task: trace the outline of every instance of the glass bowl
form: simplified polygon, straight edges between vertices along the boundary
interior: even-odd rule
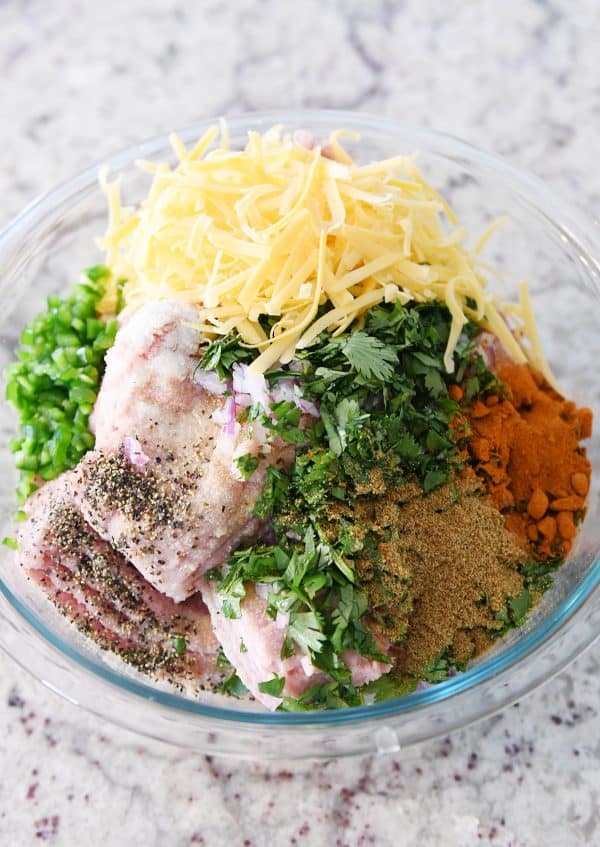
[[[508,705],[563,668],[593,640],[600,628],[600,526],[599,519],[600,439],[596,434],[587,444],[595,472],[587,517],[572,552],[552,587],[521,630],[511,632],[464,672],[443,683],[405,697],[359,708],[312,713],[267,713],[255,704],[213,695],[194,700],[149,682],[82,638],[13,564],[11,552],[4,547],[0,555],[0,644],[21,665],[68,700],[129,729],[191,749],[251,758],[327,757],[379,751],[393,751],[448,732]],[[448,198],[474,240],[495,217],[506,214],[510,221],[495,234],[484,257],[499,271],[494,284],[514,296],[520,279],[529,281],[543,342],[553,369],[566,394],[600,415],[600,385],[595,364],[600,356],[598,230],[535,179],[453,137],[396,125],[374,117],[338,112],[255,113],[228,120],[232,145],[242,145],[247,131],[282,124],[286,130],[309,129],[319,139],[342,126],[361,136],[348,145],[358,162],[414,151],[427,178]],[[64,291],[83,269],[101,259],[93,240],[103,231],[107,209],[97,181],[99,166],[95,166],[31,204],[0,235],[0,370],[12,358],[22,325],[43,307],[47,294]],[[172,159],[167,137],[159,137],[115,155],[102,165],[124,174],[124,198],[129,202],[142,199],[149,179],[133,167],[137,158]],[[15,420],[6,402],[0,401],[0,536],[14,533],[11,523],[15,474],[8,446]],[[198,123],[179,132],[184,142],[194,141],[210,123]]]

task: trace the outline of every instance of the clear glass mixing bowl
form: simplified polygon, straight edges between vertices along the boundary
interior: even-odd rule
[[[410,696],[360,708],[305,714],[267,713],[258,706],[215,695],[193,700],[150,683],[80,637],[15,567],[10,550],[0,552],[0,644],[21,665],[68,700],[129,729],[189,748],[244,757],[322,757],[398,749],[449,732],[511,703],[561,669],[592,642],[600,627],[600,525],[599,521],[600,439],[596,434],[587,447],[595,470],[588,515],[568,561],[559,573],[553,587],[522,629],[510,633],[465,673]],[[600,380],[597,375],[600,338],[598,330],[600,279],[598,230],[532,177],[515,171],[511,166],[452,137],[396,125],[383,120],[349,113],[309,111],[292,113],[257,113],[228,120],[232,145],[242,145],[247,131],[282,124],[286,130],[309,129],[320,139],[341,126],[361,134],[348,145],[359,162],[415,151],[426,176],[451,202],[474,239],[496,216],[507,215],[510,221],[496,233],[485,256],[499,272],[495,284],[514,296],[519,279],[529,281],[544,346],[555,374],[568,395],[600,415]],[[95,166],[30,205],[0,235],[0,371],[12,357],[22,325],[43,307],[47,294],[64,291],[84,267],[101,260],[93,239],[103,231],[106,213]],[[138,158],[171,159],[167,137],[160,137],[118,154],[102,164],[123,175],[127,202],[141,199],[149,180],[133,166]],[[15,420],[5,401],[0,401],[0,536],[14,532],[10,525],[16,476],[7,445]],[[202,122],[180,132],[183,142],[194,141],[210,124]]]

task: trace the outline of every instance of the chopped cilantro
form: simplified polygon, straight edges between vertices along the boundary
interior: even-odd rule
[[[217,654],[216,661],[215,665],[217,669],[231,669],[232,667],[224,652],[222,647],[220,646]]]
[[[502,624],[502,628],[496,635],[504,634],[508,629],[520,627],[523,623],[528,612],[532,604],[531,594],[527,588],[523,588],[518,595],[508,597],[507,602],[507,606],[496,613],[495,618]]]
[[[285,678],[275,675],[273,679],[259,683],[258,688],[262,693],[270,695],[274,697],[279,697],[283,690],[285,683]]]
[[[544,561],[536,561],[526,564],[520,565],[520,571],[523,575],[525,579],[525,587],[529,589],[533,594],[542,594],[551,587],[553,580],[552,574],[563,563],[563,557],[556,556]]]
[[[203,370],[215,370],[222,381],[226,381],[232,374],[233,365],[239,362],[251,362],[255,355],[253,350],[243,345],[241,338],[236,332],[223,338],[219,338],[208,345],[201,358],[198,367]]]
[[[509,598],[508,603],[510,610],[513,623],[515,627],[521,626],[531,606],[531,596],[529,592],[526,588],[523,588],[519,594]]]
[[[18,543],[15,538],[6,536],[2,540],[2,544],[7,547],[11,549],[16,551],[18,548]]]
[[[398,679],[393,672],[382,675],[382,676],[361,688],[363,695],[372,697],[376,703],[395,697],[403,696],[412,692],[417,685],[417,681],[412,679],[408,680],[402,679]]]
[[[445,681],[449,676],[451,671],[458,669],[464,671],[464,665],[457,666],[457,663],[451,660],[446,649],[439,656],[434,659],[420,671],[420,680],[430,684],[436,684]]]
[[[341,348],[342,353],[359,374],[366,379],[374,378],[383,383],[391,380],[394,370],[394,366],[398,366],[398,354],[394,348],[386,345],[383,341],[376,337],[360,331],[355,331],[350,335]]]
[[[236,458],[236,464],[243,479],[246,481],[250,479],[256,469],[258,468],[259,462],[258,458],[249,454],[245,454]]]
[[[345,708],[364,704],[364,699],[361,691],[351,684],[344,684],[332,679],[331,682],[322,683],[309,688],[299,698],[284,697],[279,708],[280,711],[298,712],[321,709]]]
[[[306,441],[306,436],[300,426],[302,414],[301,410],[292,401],[280,401],[269,404],[273,417],[265,414],[261,420],[264,426],[268,429],[274,431],[284,442],[292,444],[301,444]]]
[[[343,562],[335,562],[333,549],[329,544],[317,543],[312,529],[308,529],[302,541],[287,545],[258,545],[234,552],[230,558],[228,571],[218,586],[223,614],[227,617],[240,617],[242,613],[241,604],[246,594],[246,585],[250,583],[268,585],[267,612],[274,619],[279,612],[289,615],[289,623],[282,651],[282,658],[293,654],[298,646],[316,666],[330,673],[347,674],[347,668],[339,656],[345,649],[352,648],[367,656],[388,661],[378,648],[370,632],[362,620],[366,607],[366,599],[363,593],[353,586]]]
[[[431,491],[447,480],[447,473],[439,469],[434,469],[427,472],[423,481],[423,490],[427,493]]]
[[[304,653],[308,654],[321,651],[322,643],[327,639],[322,629],[316,612],[311,610],[306,612],[296,612],[291,618],[287,633],[288,638],[292,639],[300,648]]]
[[[482,392],[496,385],[473,346],[474,328],[468,323],[454,353],[455,373],[448,374],[443,363],[451,324],[447,308],[441,304],[395,305],[382,304],[370,310],[360,328],[352,327],[338,338],[324,332],[307,348],[296,352],[294,375],[298,395],[319,407],[319,419],[308,419],[293,401],[284,400],[243,410],[244,421],[260,421],[269,436],[295,446],[295,459],[289,469],[267,467],[262,493],[253,513],[270,524],[280,543],[268,545],[259,544],[233,552],[223,573],[216,571],[207,576],[216,580],[224,616],[239,619],[249,584],[266,585],[266,612],[272,619],[284,614],[289,618],[280,657],[284,659],[301,650],[315,667],[327,673],[331,681],[315,686],[298,698],[284,697],[280,709],[293,710],[350,706],[363,702],[363,693],[351,684],[351,673],[341,656],[349,648],[366,657],[392,663],[381,652],[366,621],[367,595],[356,582],[355,564],[366,556],[377,555],[377,539],[369,527],[354,527],[351,518],[330,517],[337,507],[416,479],[427,493],[446,482],[458,467],[462,436],[451,426],[461,407],[447,395],[450,384],[472,380],[467,391]],[[454,665],[445,653],[423,670],[421,678],[399,679],[389,673],[363,690],[377,699],[409,692],[420,679],[433,682],[445,679]],[[254,353],[241,345],[239,337],[233,336],[211,343],[199,366],[215,369],[224,380],[237,360],[250,361]],[[261,691],[280,696],[284,680],[276,677],[260,685]],[[254,471],[252,456],[239,457],[238,466],[246,479]],[[265,374],[271,388],[291,375],[287,369]],[[510,614],[518,620],[525,602],[520,596],[509,605]]]
[[[507,604],[505,608],[498,611],[495,616],[501,625],[500,629],[492,635],[496,638],[502,636],[507,630],[520,627],[524,622],[527,615],[537,598],[551,587],[553,580],[552,574],[562,563],[563,559],[559,555],[544,561],[535,561],[521,564],[518,569],[524,578],[524,586],[518,595],[507,598]]]
[[[220,690],[221,694],[228,694],[237,698],[241,698],[248,693],[248,690],[235,671],[232,671],[231,673],[224,681],[221,685]]]

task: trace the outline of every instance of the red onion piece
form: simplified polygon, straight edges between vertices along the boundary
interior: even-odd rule
[[[236,404],[233,397],[228,397],[223,406],[212,413],[212,419],[217,423],[223,424],[223,433],[230,436],[234,436],[236,433]]]
[[[267,412],[269,408],[270,398],[268,391],[268,387],[265,378],[262,374],[256,374],[250,371],[249,367],[243,363],[236,363],[233,367],[233,386],[234,396],[238,394],[249,395],[253,404],[260,404]]]
[[[235,402],[237,406],[244,408],[250,407],[253,403],[251,395],[246,393],[235,393]]]
[[[199,369],[195,373],[193,379],[194,383],[203,388],[210,393],[214,395],[221,396],[232,389],[231,383],[227,381],[222,381],[216,371],[207,371]]]
[[[314,403],[305,400],[296,392],[295,388],[298,383],[292,379],[283,379],[278,382],[271,394],[273,401],[278,402],[286,401],[294,403],[305,414],[311,415],[313,417],[319,417],[319,411],[317,407]]]
[[[228,435],[234,436],[236,431],[236,407],[235,400],[231,397],[227,399],[225,406],[225,412],[227,416],[226,422],[223,428],[224,433]]]
[[[123,442],[123,447],[125,456],[130,463],[135,466],[143,466],[151,460],[149,458],[144,452],[141,444],[136,437],[126,436]]]
[[[278,381],[271,393],[271,397],[274,402],[282,402],[286,401],[296,402],[296,397],[294,390],[295,381],[291,379],[283,379]]]
[[[313,417],[317,418],[321,415],[318,408],[313,402],[307,401],[300,397],[296,397],[296,403],[303,413],[307,414]]]

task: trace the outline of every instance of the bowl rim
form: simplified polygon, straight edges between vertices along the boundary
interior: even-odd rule
[[[527,658],[548,647],[562,630],[575,624],[577,611],[588,601],[600,599],[600,555],[590,566],[584,578],[561,603],[514,644],[465,672],[427,689],[377,703],[352,708],[293,713],[248,711],[215,706],[157,689],[149,684],[121,674],[109,666],[98,662],[55,633],[0,579],[0,593],[42,640],[80,667],[120,690],[124,690],[144,701],[167,707],[172,711],[228,723],[258,725],[265,729],[354,725],[376,718],[388,718],[430,711],[438,704],[492,680],[500,685],[504,676]],[[538,177],[514,167],[500,158],[452,135],[402,124],[365,113],[313,109],[288,111],[274,110],[226,116],[229,130],[264,129],[276,124],[302,124],[311,128],[335,123],[346,128],[376,132],[399,141],[404,134],[419,140],[428,151],[456,160],[465,158],[507,178],[521,196],[532,202],[545,217],[579,247],[589,264],[591,276],[600,280],[600,263],[594,252],[598,236],[593,225],[579,212],[554,196]],[[0,232],[0,251],[22,236],[22,232],[95,182],[101,167],[116,172],[140,158],[148,158],[167,147],[168,134],[160,134],[124,149],[89,167],[28,203]],[[194,122],[175,132],[184,142],[192,140],[220,119],[214,118]],[[558,662],[553,672],[557,672],[578,653],[584,650],[594,638],[588,635],[562,663]],[[529,692],[549,676],[532,674]],[[507,705],[516,695],[509,695],[486,713]],[[464,723],[484,716],[483,711],[476,717],[468,718]]]

